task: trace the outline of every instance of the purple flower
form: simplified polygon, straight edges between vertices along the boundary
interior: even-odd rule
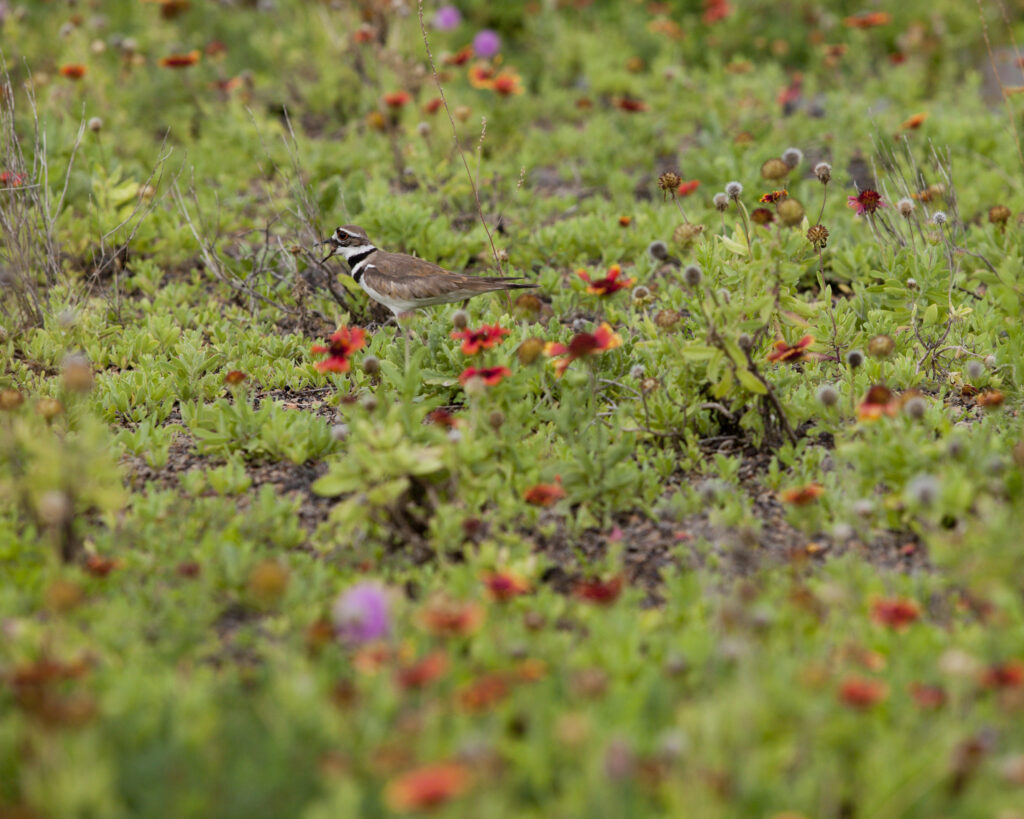
[[[483,29],[477,33],[472,44],[474,53],[478,56],[486,59],[492,57],[498,53],[501,47],[501,40],[499,36],[495,31],[488,29]]]
[[[433,24],[435,28],[445,31],[451,30],[457,27],[462,21],[462,16],[458,8],[452,5],[445,5],[438,9],[433,19]]]
[[[384,587],[376,583],[369,582],[352,586],[342,593],[334,604],[332,612],[335,629],[340,638],[347,642],[356,644],[369,642],[387,637],[390,632],[390,602],[388,594]]]

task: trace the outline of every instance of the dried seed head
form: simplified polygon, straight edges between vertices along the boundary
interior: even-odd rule
[[[93,383],[93,372],[91,364],[87,356],[83,354],[77,353],[66,356],[63,363],[63,380],[66,387],[73,392],[85,393],[92,389]]]
[[[380,361],[375,355],[367,355],[363,360],[362,366],[365,373],[372,376],[377,374],[380,370]]]
[[[927,403],[921,396],[914,396],[907,401],[903,408],[904,412],[911,418],[915,420],[919,420],[924,417],[927,409]]]
[[[985,374],[985,368],[982,362],[978,360],[970,360],[966,367],[966,371],[969,378],[973,381],[980,379]]]
[[[55,527],[60,526],[67,522],[73,513],[72,501],[65,492],[58,490],[50,490],[43,493],[36,502],[36,512],[40,522],[45,525]]]
[[[424,138],[428,137],[430,134],[432,129],[430,124],[424,121],[422,121],[417,124],[416,129],[418,135]]]
[[[989,222],[993,224],[1004,225],[1009,219],[1011,215],[1010,209],[1004,205],[995,205],[989,209],[988,216]]]
[[[997,360],[995,356],[990,354],[991,355],[986,356],[984,360],[985,366],[989,369],[994,371],[997,367]]]
[[[809,228],[806,235],[808,240],[814,248],[819,250],[824,248],[827,244],[829,236],[829,231],[825,226],[818,224]]]
[[[914,290],[918,289],[918,284],[914,278],[908,278],[906,282],[907,289]]]
[[[21,406],[24,402],[24,397],[22,393],[14,389],[5,389],[0,392],[0,410],[5,411],[12,411]]]
[[[772,181],[776,181],[786,177],[789,173],[791,168],[783,159],[775,157],[765,161],[761,167],[760,171],[761,175],[765,180]]]
[[[660,382],[655,378],[646,378],[641,383],[641,390],[644,394],[648,394],[654,391],[658,387]]]
[[[347,424],[339,423],[331,427],[330,432],[332,440],[340,442],[346,440],[349,434],[349,428]]]
[[[791,169],[795,169],[803,160],[803,154],[801,150],[795,147],[790,147],[785,150],[781,156],[782,161]]]
[[[630,376],[635,379],[639,380],[645,377],[645,370],[644,366],[640,364],[635,364],[630,370]]]
[[[656,261],[664,261],[668,256],[668,246],[664,241],[658,240],[654,240],[648,246],[647,251],[650,258]]]
[[[666,195],[674,195],[682,182],[680,175],[673,171],[666,171],[659,176],[657,181],[659,189]]]
[[[938,499],[940,488],[939,480],[934,476],[925,474],[917,476],[908,483],[906,489],[906,493],[909,498],[920,506],[930,506]]]
[[[908,198],[902,198],[896,203],[896,207],[899,213],[906,218],[909,218],[914,212],[916,206],[913,200]]]
[[[91,132],[97,133],[101,131],[103,126],[103,122],[101,118],[97,117],[93,117],[88,120],[88,127]]]
[[[673,240],[678,244],[685,247],[702,234],[705,228],[703,224],[689,223],[683,223],[676,228],[673,234]]]
[[[633,299],[638,302],[645,302],[651,298],[651,291],[646,286],[640,285],[633,289]]]
[[[729,198],[727,194],[723,192],[714,194],[713,201],[714,206],[718,211],[723,212],[728,208]]]
[[[581,318],[576,318],[572,323],[572,329],[575,334],[582,333],[586,331],[588,327],[588,323],[585,319]]]
[[[542,353],[546,343],[542,339],[535,337],[531,337],[523,341],[517,350],[516,354],[520,364],[526,366],[532,364]]]
[[[249,592],[256,601],[262,605],[272,605],[280,600],[287,588],[290,577],[288,569],[275,560],[264,560],[254,566],[249,573],[247,585]]]
[[[61,414],[63,411],[63,406],[60,401],[53,398],[41,398],[36,405],[36,410],[45,420],[49,421]]]
[[[701,283],[703,278],[703,274],[699,266],[695,265],[689,265],[684,269],[683,274],[684,281],[689,287],[694,288],[698,287]]]
[[[369,412],[374,412],[378,406],[378,402],[377,397],[371,394],[365,396],[362,400],[361,404],[364,409]]]
[[[820,386],[817,392],[817,398],[820,403],[827,407],[835,406],[838,402],[839,398],[839,394],[835,387],[829,384]]]
[[[871,338],[868,343],[868,353],[876,358],[886,358],[893,352],[895,344],[894,340],[888,335],[884,334],[879,334]]]
[[[790,227],[798,225],[802,222],[805,214],[804,208],[798,200],[792,198],[788,198],[777,204],[777,212],[781,222],[785,225]]]
[[[872,500],[868,499],[859,499],[852,504],[851,509],[858,517],[867,518],[871,516],[874,512],[874,504]]]
[[[725,187],[725,192],[730,199],[734,201],[738,200],[743,191],[743,185],[737,181],[730,181]]]
[[[826,162],[820,162],[815,166],[814,171],[815,176],[823,185],[827,185],[831,179],[832,168],[830,164]]]
[[[659,311],[654,318],[655,323],[660,329],[667,330],[675,326],[679,321],[681,317],[680,313],[674,310],[668,309]]]
[[[469,318],[468,313],[464,310],[461,309],[454,312],[452,316],[452,323],[456,330],[463,330],[468,326]]]
[[[864,354],[859,350],[850,350],[846,356],[846,364],[852,369],[856,369],[863,365],[864,361]]]
[[[753,338],[747,333],[742,333],[737,339],[737,344],[743,352],[749,352],[753,347]]]
[[[505,415],[499,410],[493,410],[488,417],[488,423],[496,432],[505,424]]]
[[[946,224],[948,218],[946,213],[943,211],[936,211],[932,216],[933,223],[939,226]]]

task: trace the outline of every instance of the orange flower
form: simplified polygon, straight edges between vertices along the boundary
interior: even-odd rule
[[[62,76],[74,80],[78,80],[83,78],[87,72],[87,67],[82,64],[68,64],[60,67],[59,72]]]
[[[225,383],[230,386],[234,386],[242,383],[248,379],[247,374],[239,370],[230,370],[225,376]]]
[[[806,356],[806,349],[815,341],[812,335],[806,335],[793,345],[787,344],[782,338],[776,342],[774,351],[767,356],[768,360],[773,362],[780,361],[789,361],[794,363],[803,360]]]
[[[463,765],[456,763],[433,763],[411,770],[391,780],[385,788],[385,802],[392,811],[406,813],[436,808],[463,794],[469,789],[471,782],[471,772]]]
[[[492,674],[479,678],[460,690],[457,697],[459,705],[466,711],[472,713],[480,713],[488,710],[507,697],[510,692],[508,683],[504,675]]]
[[[628,278],[619,280],[622,271],[620,265],[614,264],[609,268],[607,276],[600,279],[592,280],[588,272],[582,269],[577,271],[577,275],[588,283],[586,293],[603,296],[608,296],[620,290],[629,288],[636,280]]]
[[[160,67],[179,69],[193,66],[199,62],[201,55],[200,50],[193,50],[187,53],[172,54],[161,58],[158,62]]]
[[[411,95],[407,92],[403,90],[399,90],[384,94],[383,101],[388,107],[396,109],[405,106],[411,99]]]
[[[368,675],[375,675],[393,660],[393,651],[387,644],[377,642],[365,644],[358,649],[352,658],[352,666],[361,673]]]
[[[434,114],[439,110],[443,103],[442,99],[439,97],[435,97],[424,104],[423,109],[425,113]]]
[[[677,190],[677,196],[684,197],[690,195],[698,189],[700,185],[700,181],[698,180],[682,181]]]
[[[519,95],[523,93],[523,89],[521,85],[521,78],[519,74],[508,69],[498,74],[494,79],[493,84],[493,90],[502,96]]]
[[[1019,660],[1010,660],[1000,664],[991,666],[983,672],[981,680],[983,687],[996,689],[1011,688],[1018,688],[1024,685],[1024,663]]]
[[[988,389],[979,394],[975,400],[977,405],[987,409],[994,409],[1002,405],[1005,399],[1004,395],[1000,390]]]
[[[476,330],[468,328],[460,331],[453,331],[450,335],[451,339],[462,340],[461,351],[464,355],[474,355],[482,349],[490,349],[502,342],[504,336],[509,335],[511,331],[503,328],[499,324],[485,325]]]
[[[620,595],[624,585],[622,574],[618,574],[605,581],[599,578],[587,579],[579,581],[572,592],[578,599],[603,605],[608,605],[614,602]]]
[[[903,122],[900,126],[901,130],[911,130],[919,128],[925,121],[928,118],[929,114],[925,112],[921,112],[913,115]]]
[[[774,190],[761,196],[759,202],[763,204],[774,204],[788,197],[788,191],[784,189],[782,190]]]
[[[468,78],[471,86],[475,88],[492,90],[494,86],[495,69],[490,64],[479,62],[470,67],[468,74]]]
[[[566,497],[566,494],[560,483],[551,484],[537,484],[527,489],[523,496],[525,501],[532,505],[546,507],[552,506],[560,499]]]
[[[844,19],[844,23],[848,28],[863,29],[867,29],[888,24],[891,20],[891,15],[886,12],[868,12],[866,13],[850,16]]]
[[[526,580],[517,574],[505,570],[494,572],[484,572],[483,579],[489,593],[494,600],[503,602],[530,591],[530,585]]]
[[[116,560],[95,554],[91,554],[86,557],[85,566],[86,571],[91,575],[95,577],[105,577],[118,567],[120,563]]]
[[[443,596],[437,596],[419,611],[417,619],[419,626],[435,636],[450,637],[467,636],[479,630],[485,618],[485,610],[480,604],[470,601],[456,601]]]
[[[786,503],[795,506],[806,506],[815,502],[824,492],[824,488],[818,484],[813,482],[802,486],[793,488],[783,491],[780,495],[780,499]]]
[[[473,49],[471,45],[467,45],[454,54],[445,56],[443,60],[445,65],[461,66],[470,60],[474,54]]]
[[[872,618],[875,623],[899,630],[904,629],[920,617],[920,606],[913,599],[898,598],[876,600],[872,605]]]
[[[442,651],[434,651],[413,664],[404,666],[396,671],[395,677],[399,686],[405,690],[420,689],[425,687],[442,676],[448,671],[449,664],[447,656]]]
[[[557,377],[561,377],[569,365],[576,359],[618,348],[622,345],[622,338],[614,332],[609,324],[605,321],[593,334],[584,332],[576,334],[567,346],[556,342],[549,342],[545,347],[544,351],[546,355],[553,358]]]
[[[614,104],[622,110],[631,113],[640,112],[644,112],[648,110],[648,105],[641,100],[630,97],[622,97],[616,99]]]
[[[628,227],[631,223],[632,220],[630,216],[624,215],[619,217],[618,222],[621,227]]]
[[[468,367],[459,375],[459,381],[464,387],[471,378],[479,378],[487,386],[494,386],[498,384],[506,377],[511,376],[511,372],[507,367],[499,366],[494,367]]]
[[[678,23],[666,18],[659,18],[649,22],[647,28],[651,33],[662,34],[671,39],[677,40],[682,38],[684,34],[683,30]]]
[[[867,710],[885,699],[888,694],[888,688],[883,682],[859,677],[849,677],[841,685],[839,691],[839,698],[842,703],[857,710]]]
[[[896,415],[900,408],[900,402],[885,385],[875,385],[870,388],[862,401],[858,406],[857,411],[858,418],[863,421],[874,421],[885,415],[892,417]]]

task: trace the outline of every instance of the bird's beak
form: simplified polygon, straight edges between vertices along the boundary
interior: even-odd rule
[[[340,246],[337,240],[333,237],[329,237],[329,238],[314,244],[317,246],[329,245],[331,249],[329,253],[319,262],[322,264],[329,260],[332,256],[336,254]]]

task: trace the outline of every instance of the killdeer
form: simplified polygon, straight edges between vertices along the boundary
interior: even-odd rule
[[[365,231],[357,226],[350,225],[337,228],[331,236],[318,244],[331,246],[331,250],[323,262],[340,252],[350,267],[352,277],[371,298],[387,307],[397,316],[423,307],[460,301],[488,292],[536,287],[536,285],[520,283],[518,279],[506,277],[476,276],[453,273],[429,261],[408,255],[380,250],[369,239]]]

